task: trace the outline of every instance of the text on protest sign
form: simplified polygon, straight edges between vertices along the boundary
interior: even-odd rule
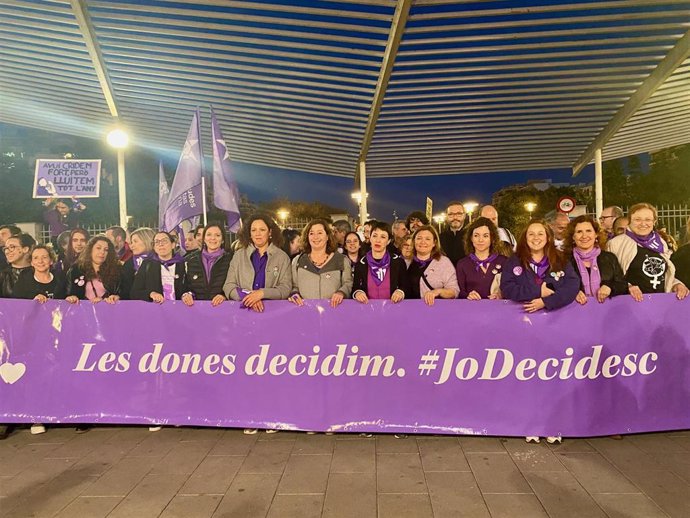
[[[76,197],[83,198],[99,198],[100,186],[101,160],[74,160],[38,159],[36,163],[33,193],[34,198]]]

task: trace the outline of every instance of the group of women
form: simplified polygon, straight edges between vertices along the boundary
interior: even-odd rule
[[[187,307],[202,299],[217,307],[227,300],[239,301],[247,309],[263,313],[265,300],[287,300],[301,307],[307,299],[326,299],[334,309],[349,297],[363,304],[382,298],[396,304],[405,299],[421,299],[431,307],[437,299],[508,299],[522,304],[525,311],[554,310],[575,302],[583,305],[596,300],[599,304],[616,295],[629,294],[638,302],[648,293],[674,292],[680,301],[688,296],[688,288],[680,279],[689,277],[687,262],[677,271],[666,243],[656,230],[657,209],[641,202],[629,209],[629,229],[605,243],[605,235],[595,219],[581,215],[570,222],[563,252],[556,247],[550,226],[541,221],[532,221],[519,237],[515,253],[500,240],[495,226],[490,219],[479,217],[465,229],[465,249],[468,254],[454,266],[441,249],[439,235],[433,226],[422,225],[395,246],[389,224],[376,221],[371,224],[368,244],[355,232],[347,233],[340,253],[330,223],[319,219],[310,222],[300,236],[290,233],[283,249],[283,234],[270,215],[258,213],[248,218],[239,236],[240,247],[233,255],[227,235],[222,225],[212,224],[203,229],[201,248],[182,257],[173,234],[141,227],[130,234],[130,246],[134,256],[121,265],[112,242],[102,235],[91,237],[82,229],[73,229],[59,260],[49,246],[37,245],[26,233],[6,239],[4,250],[9,267],[0,273],[0,296],[31,299],[42,303],[51,298],[77,303],[81,300],[114,303],[123,298],[161,303],[180,299]]]

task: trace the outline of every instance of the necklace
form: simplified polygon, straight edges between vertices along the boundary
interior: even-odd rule
[[[319,261],[315,260],[311,253],[309,257],[314,266],[318,268],[322,267],[328,261],[330,257],[330,254],[326,254],[323,259],[324,260]]]

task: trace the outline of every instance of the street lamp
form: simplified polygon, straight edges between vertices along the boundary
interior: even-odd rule
[[[436,215],[432,218],[435,223],[437,223],[438,229],[440,233],[441,231],[441,225],[445,222],[446,218],[445,212],[440,214]]]
[[[525,209],[528,211],[530,218],[531,220],[532,218],[532,214],[536,208],[537,206],[537,204],[533,202],[528,202],[524,204]]]
[[[475,211],[479,204],[476,202],[470,201],[464,203],[463,206],[469,218],[469,221],[471,224],[472,220],[472,215],[474,211]]]
[[[356,201],[359,211],[360,223],[362,223],[370,216],[366,211],[366,201],[370,195],[366,192],[363,200],[362,191],[356,191],[351,193],[351,198]],[[363,217],[363,213],[367,213],[364,215]]]
[[[125,167],[124,150],[127,146],[129,142],[129,135],[121,128],[116,128],[109,132],[106,138],[108,144],[117,150],[118,176],[119,217],[120,225],[126,232],[128,222],[127,211],[126,190]]]
[[[284,229],[286,225],[286,221],[289,215],[289,211],[288,211],[284,209],[277,210],[277,214],[282,223]]]

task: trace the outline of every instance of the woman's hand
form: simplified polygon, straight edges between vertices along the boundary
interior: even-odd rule
[[[336,291],[332,296],[330,300],[330,306],[334,308],[341,304],[344,298],[344,296],[342,292]]]
[[[637,286],[629,286],[629,293],[633,298],[635,301],[640,302],[643,300],[643,295],[640,288]]]
[[[190,292],[189,292],[182,294],[181,300],[185,305],[189,307],[193,306],[194,302],[194,298]]]
[[[481,296],[480,295],[477,291],[474,290],[468,293],[467,300],[481,300]]]
[[[71,304],[78,304],[79,302],[79,300],[77,296],[71,295],[65,298],[66,301]]]
[[[545,306],[543,299],[539,298],[531,301],[522,305],[527,313],[533,313],[544,308]]]
[[[396,304],[403,300],[405,296],[404,292],[400,289],[396,289],[392,295],[391,297],[391,301]]]
[[[579,291],[575,299],[579,304],[583,305],[587,303],[587,297],[583,291]]]
[[[357,291],[354,296],[355,300],[359,302],[364,304],[368,303],[368,298],[366,294],[362,291]],[[392,299],[391,297],[392,301],[395,294],[394,292]]]
[[[43,294],[39,294],[35,296],[33,300],[38,301],[38,303],[43,304],[49,299]]]
[[[542,298],[550,296],[554,294],[555,292],[546,285],[546,283],[542,283],[541,286],[541,296]]]
[[[597,292],[597,293],[596,297],[599,303],[603,303],[611,294],[612,290],[609,286],[602,285]]]
[[[159,293],[155,292],[152,291],[149,296],[151,300],[155,303],[161,304],[163,303],[165,299],[163,295]]]
[[[690,292],[688,288],[682,283],[676,283],[672,288],[672,292],[675,292],[678,300],[682,300],[687,297]]]
[[[249,306],[248,307],[254,311],[260,313],[264,311],[264,305],[261,299],[257,301],[253,305]]]
[[[226,299],[224,295],[220,294],[219,294],[215,296],[214,296],[211,302],[212,307],[216,307],[223,303]]]
[[[109,304],[114,304],[120,300],[120,299],[119,295],[111,295],[102,300]]]
[[[288,298],[289,301],[298,306],[302,306],[304,305],[304,301],[301,296],[297,293],[294,294]]]
[[[500,300],[502,299],[502,295],[500,291],[501,290],[499,290],[495,292],[490,294],[488,298],[490,300]]]
[[[425,303],[429,306],[433,306],[434,304],[435,298],[440,295],[439,291],[437,290],[432,290],[425,293],[424,298]]]
[[[247,307],[253,307],[256,303],[261,301],[264,297],[264,291],[261,289],[251,291],[251,292],[245,296],[242,300],[242,304]],[[261,311],[263,311],[263,303],[262,307]]]

